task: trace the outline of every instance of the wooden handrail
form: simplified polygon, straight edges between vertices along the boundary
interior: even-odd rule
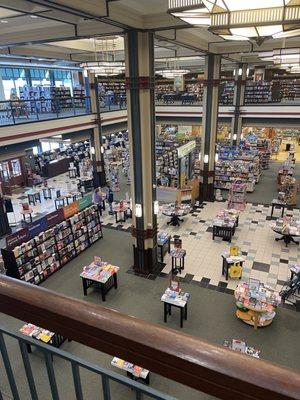
[[[240,400],[252,400],[256,399],[269,400],[300,399],[300,374],[293,370],[287,369],[263,360],[236,353],[221,346],[213,345],[198,338],[132,317],[104,307],[65,296],[61,294],[4,276],[0,276],[0,311],[11,316],[33,323],[51,330],[71,339],[110,355],[117,356],[142,366],[156,373],[200,391],[213,395],[221,399]]]

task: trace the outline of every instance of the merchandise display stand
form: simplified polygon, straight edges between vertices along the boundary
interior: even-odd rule
[[[230,341],[226,340],[223,342],[223,346],[237,352],[251,356],[255,358],[260,358],[260,350],[256,349],[252,347],[247,346],[245,342],[238,339],[231,339]]]
[[[186,204],[185,204],[169,203],[171,204],[167,204],[162,207],[162,214],[166,216],[170,217],[170,221],[167,222],[168,225],[177,226],[181,225],[178,223],[184,221],[182,217],[188,214],[191,210],[191,206]]]
[[[237,307],[236,316],[247,324],[253,326],[255,330],[259,327],[264,327],[271,324],[276,314],[274,310],[281,302],[281,298],[277,292],[261,283],[260,280],[250,279],[248,284],[245,282],[237,286],[235,291],[236,305]]]
[[[280,241],[283,240],[286,246],[286,247],[292,242],[296,244],[300,243],[294,240],[294,236],[296,238],[300,237],[300,220],[292,219],[294,218],[285,217],[283,218],[279,218],[275,221],[270,224],[271,228],[274,232],[279,234],[283,236],[280,238],[275,238],[276,241]]]
[[[95,261],[88,266],[84,267],[83,272],[79,275],[82,279],[83,286],[83,290],[85,297],[87,294],[87,289],[93,285],[99,287],[101,292],[102,301],[106,301],[106,295],[110,290],[113,286],[116,290],[118,286],[117,281],[117,274],[120,268],[112,265],[107,262],[104,262],[99,259],[99,257],[94,257]]]
[[[172,271],[171,269],[172,275],[179,273],[181,273],[182,270],[184,270],[184,265],[186,253],[186,250],[185,250],[181,248],[175,248],[170,251],[170,254],[172,258]],[[179,260],[179,265],[177,265],[177,260]]]
[[[166,324],[167,320],[167,316],[172,314],[171,313],[171,309],[172,307],[179,308],[180,310],[180,326],[182,329],[183,325],[183,319],[187,320],[187,305],[190,298],[190,294],[189,293],[185,293],[179,289],[178,291],[176,290],[172,290],[172,288],[167,288],[165,292],[161,298],[161,300],[164,304],[164,321]]]
[[[71,217],[64,220],[64,210],[61,209],[48,215],[41,220],[35,222],[26,229],[20,231],[8,237],[7,248],[1,250],[3,258],[7,271],[7,275],[31,283],[38,284],[78,255],[84,250],[97,240],[103,237],[102,229],[99,212],[97,206],[89,206]],[[71,203],[65,210],[66,212],[75,209],[76,203]],[[19,241],[20,245],[14,246],[9,244]],[[53,227],[41,231],[48,224]],[[28,236],[33,236],[29,241]]]
[[[34,338],[39,341],[46,343],[54,347],[58,348],[68,339],[63,336],[57,333],[52,332],[43,328],[41,328],[37,326],[30,323],[27,323],[21,327],[19,331],[24,335],[30,337]],[[27,342],[26,345],[28,353],[32,353],[31,345]],[[68,341],[72,341],[69,338]]]
[[[229,274],[229,272],[231,268],[239,264],[242,272],[243,263],[245,262],[245,258],[238,254],[236,255],[230,255],[230,252],[225,252],[221,255],[222,257],[222,276],[223,274],[228,282]],[[242,275],[242,274],[243,273],[239,274],[238,279],[241,279]]]
[[[29,205],[31,204],[35,206],[37,201],[40,203],[41,203],[41,197],[40,192],[39,190],[31,189],[24,193],[24,195],[26,195],[28,199],[28,203]]]
[[[283,201],[277,199],[273,199],[271,203],[271,217],[272,217],[274,212],[274,208],[277,209],[281,209],[281,216],[283,219],[285,209],[287,206],[287,204]]]
[[[123,360],[117,357],[114,357],[111,362],[111,365],[121,370],[126,371],[128,377],[136,381],[149,385],[150,383],[150,371],[138,366]]]
[[[228,201],[228,209],[233,209],[241,211],[245,211],[244,210],[246,206],[246,190],[247,186],[244,183],[236,181],[236,182],[232,183],[229,194]]]
[[[168,253],[170,253],[171,247],[170,249],[171,243],[170,245],[171,240],[171,236],[168,234],[164,232],[160,232],[158,235],[157,241],[159,252],[159,261],[163,263],[165,254]]]
[[[212,238],[214,241],[215,237],[221,237],[225,241],[231,242],[233,236],[235,232],[235,228],[238,227],[239,217],[239,211],[232,209],[228,210],[221,210],[213,221],[212,234]]]

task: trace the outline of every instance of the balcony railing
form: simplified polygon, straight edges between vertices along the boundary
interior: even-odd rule
[[[90,97],[72,97],[68,98],[53,98],[49,99],[41,98],[29,100],[18,100],[0,101],[0,125],[10,125],[22,123],[30,123],[30,122],[46,120],[57,118],[63,118],[67,117],[87,114],[91,114],[91,106]]]
[[[116,356],[143,367],[153,372],[197,390],[204,392],[222,399],[239,400],[299,400],[300,386],[300,374],[293,370],[287,369],[263,360],[259,360],[203,341],[198,338],[138,319],[101,306],[65,296],[61,294],[0,275],[0,312],[44,327],[65,337],[105,353]],[[25,369],[20,368],[16,369],[23,372],[33,399],[37,400],[36,389],[26,343],[42,350],[53,400],[59,399],[59,393],[64,393],[64,385],[70,384],[67,379],[60,380],[60,388],[56,379],[52,356],[63,358],[71,363],[76,400],[87,398],[82,394],[79,369],[83,368],[101,375],[104,400],[112,399],[109,382],[113,380],[133,388],[137,400],[141,400],[144,394],[149,398],[171,400],[171,397],[139,384],[130,381],[102,368],[84,361],[60,350],[38,343],[34,340],[2,328],[0,332],[0,348],[6,373],[14,400],[20,400],[19,392],[26,388],[18,388],[11,357],[14,363],[19,363],[18,355],[10,352],[11,341],[4,342],[4,334],[18,340],[22,358]]]

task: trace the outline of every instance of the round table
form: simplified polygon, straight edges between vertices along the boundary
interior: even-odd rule
[[[265,307],[254,307],[249,304],[248,304],[244,307],[249,310],[246,312],[239,310],[236,311],[236,315],[238,319],[240,319],[245,323],[254,327],[255,331],[258,327],[263,327],[267,326],[271,324],[276,314],[275,314],[273,318],[266,320],[262,323],[260,323],[260,319],[261,315],[265,313],[270,312],[269,308]],[[234,295],[236,300],[239,301],[239,299],[238,286],[235,291]],[[273,305],[273,310],[271,311],[274,311],[275,307]]]
[[[275,227],[272,226],[271,229],[276,233],[282,235],[282,237],[280,238],[275,238],[276,241],[280,241],[283,240],[286,246],[287,247],[289,243],[294,242],[292,243],[298,244],[300,243],[296,241],[295,242],[294,237],[300,237],[300,235],[298,234],[291,234],[289,231],[288,226],[285,233]]]
[[[190,212],[191,208],[189,207],[185,207],[180,206],[176,207],[166,207],[162,209],[162,214],[168,217],[170,217],[170,221],[166,223],[169,225],[177,226],[181,225],[178,223],[185,221],[181,218],[179,217],[182,217],[186,215]]]

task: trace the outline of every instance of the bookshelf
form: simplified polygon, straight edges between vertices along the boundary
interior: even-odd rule
[[[48,215],[48,221],[53,221],[55,225],[38,233],[36,231],[36,225],[29,226],[28,230],[32,229],[33,237],[26,241],[23,241],[30,233],[25,234],[25,228],[12,236],[12,243],[17,243],[17,246],[9,246],[5,249],[2,249],[3,260],[7,271],[7,275],[34,284],[38,284],[42,282],[55,272],[77,256],[83,251],[103,236],[99,210],[97,206],[92,205],[59,222],[59,219],[63,218],[63,208],[57,211]],[[46,217],[40,221],[40,226],[46,226]],[[72,203],[70,206],[65,207],[66,212],[70,212]],[[84,198],[80,204],[84,204]]]

